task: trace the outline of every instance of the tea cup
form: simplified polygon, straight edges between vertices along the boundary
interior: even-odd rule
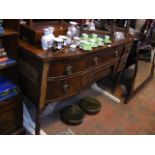
[[[88,40],[88,34],[84,33],[82,33],[82,39],[84,40]]]
[[[92,39],[97,39],[97,34],[93,33],[92,35]]]

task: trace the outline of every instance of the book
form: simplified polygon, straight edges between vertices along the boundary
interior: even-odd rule
[[[11,58],[8,58],[6,61],[0,62],[0,67],[7,65],[13,64],[16,63],[16,60]]]
[[[16,85],[12,83],[6,78],[4,76],[0,76],[0,93],[5,92],[3,91],[10,90],[16,88]]]
[[[2,101],[11,97],[17,95],[17,91],[16,88],[17,88],[15,84],[11,83],[8,79],[2,76],[0,76],[0,101]]]
[[[0,95],[0,97],[5,96],[11,93],[15,93],[16,92],[16,88],[11,88],[13,89],[6,89],[6,90],[1,92]]]
[[[8,59],[8,57],[2,57],[4,58],[0,58],[0,63],[6,62]]]
[[[0,101],[3,101],[17,95],[17,92],[12,92],[14,93],[11,93],[5,96],[0,97]]]

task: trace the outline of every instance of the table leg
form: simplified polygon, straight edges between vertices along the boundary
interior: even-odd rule
[[[38,108],[36,108],[36,124],[35,133],[36,135],[40,135],[41,121],[41,116],[42,110]]]

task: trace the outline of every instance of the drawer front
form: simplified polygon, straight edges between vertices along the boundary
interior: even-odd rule
[[[119,48],[110,49],[104,50],[106,51],[101,51],[93,55],[88,57],[86,63],[86,68],[88,68],[103,64],[109,62],[115,61],[115,59],[118,59],[121,55],[123,48],[124,47],[117,47]]]
[[[81,75],[76,75],[78,76],[73,76],[66,78],[60,78],[56,80],[52,80],[50,79],[48,80],[47,89],[47,93],[46,100],[54,101],[57,100],[61,100],[74,95],[79,91],[82,86],[82,80]]]
[[[10,99],[10,101],[6,101],[1,103],[1,104],[5,104],[1,107],[0,108],[0,134],[11,134],[13,131],[22,127],[22,104],[17,101],[13,100]]]
[[[58,77],[71,75],[75,73],[77,73],[84,70],[85,66],[85,61],[82,57],[81,59],[77,59],[62,61],[63,60],[58,61],[54,61],[50,63],[49,71],[48,76],[49,77]]]
[[[101,79],[107,76],[108,76],[112,75],[115,69],[115,62],[114,64],[110,63],[112,64],[101,65],[103,66],[96,67],[85,72],[83,76],[83,86],[85,87],[93,83],[93,82],[97,82],[96,81]]]

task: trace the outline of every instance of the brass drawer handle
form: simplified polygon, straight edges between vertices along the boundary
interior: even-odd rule
[[[65,92],[66,94],[69,88],[69,85],[68,84],[64,84],[63,87],[64,94]]]
[[[118,57],[119,56],[119,52],[117,50],[113,53],[115,53],[115,57]]]
[[[98,63],[98,57],[94,57],[93,62],[94,60],[94,65],[97,65]]]
[[[74,68],[70,65],[66,67],[65,70],[65,74],[67,75],[71,75],[72,73],[72,68]]]

